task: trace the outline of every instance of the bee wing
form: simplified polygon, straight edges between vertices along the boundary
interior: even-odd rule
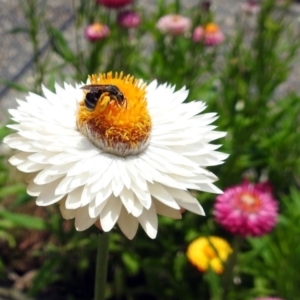
[[[85,90],[90,90],[94,88],[97,88],[101,90],[102,89],[106,86],[104,85],[97,84],[93,84],[89,85],[85,85],[79,88]]]

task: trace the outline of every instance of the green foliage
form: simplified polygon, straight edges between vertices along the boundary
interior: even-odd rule
[[[300,291],[298,283],[295,279],[298,273],[297,268],[299,264],[300,250],[298,234],[300,215],[300,192],[293,187],[287,195],[282,196],[282,207],[279,222],[276,228],[272,234],[263,237],[259,239],[249,239],[248,241],[251,247],[249,251],[241,254],[241,271],[251,274],[255,279],[252,293],[267,292],[276,294],[284,299],[293,299],[294,295],[298,295]]]
[[[129,30],[116,25],[117,11],[105,9],[93,1],[79,1],[74,7],[74,32],[63,32],[54,24],[44,21],[45,7],[34,0],[20,1],[20,6],[28,22],[27,26],[13,29],[12,34],[26,34],[32,43],[35,77],[33,90],[40,92],[40,82],[53,86],[56,81],[63,80],[86,81],[88,74],[110,71],[122,71],[149,81],[153,79],[174,84],[179,88],[184,85],[191,89],[188,100],[201,99],[207,103],[207,111],[217,112],[220,117],[217,121],[219,130],[229,133],[221,142],[223,151],[230,154],[225,164],[210,169],[219,176],[219,186],[223,189],[242,182],[243,176],[258,182],[261,178],[268,178],[274,188],[274,192],[280,204],[280,217],[276,229],[265,237],[239,240],[225,232],[215,224],[212,214],[214,195],[202,194],[197,195],[207,214],[206,218],[187,213],[183,214],[183,220],[159,219],[159,235],[155,241],[149,239],[141,229],[133,241],[129,241],[116,230],[111,235],[107,292],[110,299],[173,299],[250,300],[263,295],[272,295],[288,299],[296,299],[300,292],[297,278],[300,261],[299,225],[300,203],[299,183],[300,165],[300,94],[283,92],[279,88],[288,78],[299,47],[299,35],[287,21],[288,0],[284,6],[277,6],[274,0],[262,1],[259,16],[250,16],[255,23],[253,28],[249,27],[248,16],[243,16],[236,21],[234,34],[227,36],[226,44],[215,47],[207,47],[202,43],[194,43],[190,35],[170,36],[162,34],[156,27],[157,18],[169,13],[180,13],[191,17],[193,28],[213,21],[213,13],[202,8],[199,3],[189,9],[185,9],[184,1],[157,1],[152,12],[138,0],[131,7],[139,12],[143,21],[139,27]],[[34,267],[39,271],[28,292],[32,295],[53,292],[65,299],[92,299],[93,293],[97,229],[93,228],[81,233],[75,232],[72,222],[63,221],[57,209],[47,208],[42,216],[35,216],[33,211],[25,212],[27,205],[34,200],[25,194],[25,188],[21,180],[14,180],[8,169],[7,155],[0,155],[0,246],[5,254],[0,260],[2,279],[11,268],[22,274]],[[188,244],[200,235],[205,236],[214,235],[221,236],[228,240],[235,250],[222,277],[210,271],[201,273],[189,263],[185,254]],[[107,38],[93,43],[83,38],[84,27],[96,20],[108,25],[111,33]],[[44,28],[51,44],[51,51],[44,57],[40,56],[39,28]],[[39,247],[28,248],[24,251],[18,247],[23,239],[32,233],[40,233]],[[15,262],[17,258],[27,262],[28,268],[22,269]],[[1,140],[8,132],[4,126],[0,131]],[[22,86],[9,82],[12,87],[23,90]],[[75,33],[71,44],[70,36]]]

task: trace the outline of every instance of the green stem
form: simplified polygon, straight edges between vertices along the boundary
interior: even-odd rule
[[[240,236],[235,236],[233,242],[233,252],[229,257],[225,265],[225,267],[222,278],[223,293],[222,298],[224,300],[228,299],[228,293],[230,292],[233,280],[234,274],[234,268],[236,267],[238,254],[240,251],[243,240]]]
[[[107,273],[108,258],[109,246],[109,233],[104,233],[104,232],[98,234],[97,256],[96,264],[95,293],[94,300],[105,300],[105,296]]]

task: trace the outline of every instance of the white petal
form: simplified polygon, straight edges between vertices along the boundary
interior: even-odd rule
[[[102,211],[109,199],[102,199],[104,200],[100,203],[97,203],[96,205],[96,198],[94,198],[89,204],[89,208],[88,206],[89,211],[89,215],[93,218],[98,217]]]
[[[81,156],[72,155],[69,153],[62,152],[58,154],[57,154],[49,159],[48,161],[50,164],[57,165],[63,165],[67,163],[79,161],[77,160],[81,159]]]
[[[83,189],[83,187],[79,187],[69,193],[66,200],[65,205],[67,209],[76,209],[81,206],[81,197]]]
[[[156,239],[157,231],[158,221],[156,212],[155,207],[153,204],[148,210],[144,208],[142,213],[138,218],[139,221],[144,230],[150,238],[154,239],[155,237]]]
[[[118,223],[120,229],[127,238],[131,240],[132,239],[133,239],[137,232],[139,223],[137,219],[127,212],[126,211],[124,208],[122,208],[120,216],[117,223]]]
[[[49,159],[57,153],[53,152],[43,151],[45,152],[40,152],[32,154],[29,156],[28,157],[29,160],[36,163],[47,164],[49,163]]]
[[[65,177],[61,179],[55,190],[55,194],[58,195],[63,195],[68,193],[73,190],[70,188],[70,184],[71,184],[73,178],[71,177]]]
[[[110,186],[107,186],[106,188],[99,190],[99,191],[96,195],[95,199],[90,203],[89,208],[89,214],[92,216],[90,217],[95,217],[99,215],[102,211],[111,196],[112,192],[112,190]]]
[[[159,177],[161,173],[151,166],[151,161],[149,162],[145,156],[145,159],[143,155],[142,155],[138,158],[140,159],[135,160],[135,167],[138,172],[138,175],[136,175],[142,177],[148,182],[153,183],[154,178],[155,178]],[[125,183],[125,185],[129,190],[130,186],[131,185],[127,186]]]
[[[63,218],[67,220],[75,218],[76,214],[76,210],[71,209],[67,209],[65,206],[65,200],[67,199],[63,199],[58,203],[60,203],[59,207],[60,209],[61,215],[62,213]]]
[[[112,190],[111,186],[108,185],[108,186],[98,191],[98,193],[96,195],[96,204],[100,204],[101,203],[112,195]]]
[[[134,203],[131,214],[135,217],[139,217],[142,214],[143,210],[143,206],[141,202],[134,196]]]
[[[75,227],[77,231],[83,231],[89,228],[90,227],[97,221],[98,217],[92,218],[90,216],[88,210],[88,206],[84,206],[77,209],[76,208],[75,223]]]
[[[196,190],[198,190],[211,193],[221,194],[224,192],[218,188],[214,185],[210,183],[200,183],[199,186],[200,187]]]
[[[64,194],[57,195],[55,194],[55,190],[60,181],[60,179],[43,186],[43,188],[36,200],[36,204],[40,206],[47,206],[55,203],[62,199],[64,196]]]
[[[40,194],[44,187],[45,186],[35,184],[33,181],[30,181],[28,186],[27,187],[27,193],[31,196],[36,197]]]
[[[87,173],[83,173],[79,175],[71,177],[72,179],[71,183],[70,184],[70,188],[73,189],[80,186],[84,185],[87,181],[89,177],[89,172],[85,172]]]
[[[107,202],[105,206],[100,214],[100,223],[103,230],[103,231],[107,232],[111,230],[114,226],[119,218],[122,206],[122,203],[119,198],[117,198],[113,196],[111,196],[109,200]]]
[[[226,134],[228,133],[224,132],[213,131],[208,133],[203,138],[203,140],[206,140],[208,142],[221,138],[226,136]]]
[[[130,175],[127,170],[126,167],[126,161],[124,160],[118,159],[117,161],[117,165],[120,176],[120,178],[123,182],[126,188],[129,189],[130,189],[131,183],[131,179]]]
[[[137,170],[136,164],[138,164],[138,161],[133,161],[135,162],[129,161],[128,162],[126,168],[128,172],[131,179],[131,182],[134,182],[136,187],[137,185],[141,190],[146,191],[148,190],[147,183],[143,175],[144,173],[144,172],[141,174],[138,173],[138,168]]]
[[[31,154],[29,153],[24,152],[20,152],[10,158],[8,161],[14,166],[16,166],[26,161],[27,161],[27,157]]]
[[[92,193],[90,189],[90,186],[86,185],[84,185],[81,198],[81,206],[84,206],[92,202],[92,200],[94,200],[96,196],[96,194]]]
[[[97,158],[97,161],[95,161],[94,167],[91,168],[90,173],[91,175],[88,181],[87,180],[87,184],[91,184],[95,182],[97,185],[97,183],[104,172],[105,174],[112,162],[112,160],[111,158],[104,155],[102,156],[99,155]]]
[[[38,164],[33,162],[27,161],[25,161],[17,166],[18,169],[23,172],[29,173],[31,172],[35,172],[43,169],[47,165],[43,164]]]
[[[57,165],[46,167],[44,167],[46,168],[39,173],[47,173],[42,176],[53,175],[64,174],[68,172],[73,163],[67,163],[69,164],[61,165]]]
[[[151,199],[151,195],[148,189],[146,190],[141,189],[140,186],[136,185],[134,181],[133,183],[132,181],[131,188],[134,193],[136,197],[142,204],[147,210],[151,205],[152,200]]]
[[[182,218],[182,214],[181,214],[180,210],[177,210],[165,205],[159,201],[154,199],[154,202],[153,200],[156,210],[157,214],[174,219],[180,219]]]
[[[112,181],[112,187],[113,193],[115,197],[118,197],[123,189],[124,185],[123,181],[119,178],[121,177],[116,177],[118,178],[113,178]]]
[[[52,175],[48,174],[48,172],[46,172],[40,171],[37,176],[34,178],[34,182],[37,184],[41,185],[49,183],[54,181],[64,176],[64,174]]]
[[[72,166],[68,171],[68,176],[74,176],[79,175],[86,172],[90,172],[93,167],[98,164],[98,160],[96,156],[95,158],[94,156],[87,159],[84,159],[80,160],[74,164]]]
[[[186,209],[196,214],[205,216],[205,213],[202,207],[199,202],[195,199],[195,201],[193,203],[184,201],[185,200],[177,200],[178,203],[181,207]]]
[[[173,198],[161,184],[157,183],[153,184],[149,184],[148,186],[152,196],[153,196],[158,200],[164,204],[175,209],[177,209],[179,210],[180,208],[176,202]]]
[[[180,200],[189,203],[195,203],[195,201],[199,201],[194,197],[189,193],[189,192],[174,188],[167,187],[168,192],[177,200],[175,201]]]
[[[109,168],[107,169],[105,173],[104,174],[102,170],[101,173],[102,176],[100,181],[99,179],[99,182],[94,182],[93,184],[92,191],[95,192],[97,191],[97,185],[99,185],[103,187],[108,187],[106,186],[111,185],[111,182],[114,177],[114,173],[118,171],[115,163],[112,161]]]
[[[120,198],[124,206],[128,213],[131,213],[134,206],[134,196],[132,190],[128,190],[127,188],[124,188],[121,193],[120,196]]]

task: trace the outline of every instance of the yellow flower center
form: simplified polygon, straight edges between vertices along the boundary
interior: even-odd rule
[[[172,17],[172,21],[176,22],[180,21],[181,17],[180,15],[173,15]]]
[[[80,103],[77,115],[77,125],[82,134],[88,137],[91,142],[99,148],[106,152],[121,156],[126,156],[140,153],[146,148],[151,131],[152,125],[147,106],[146,93],[146,85],[132,76],[128,75],[124,76],[122,72],[120,74],[109,72],[110,73],[89,76],[90,84],[90,90],[84,89],[84,94],[83,99]],[[92,95],[96,99],[95,107],[91,110],[90,103],[90,99]],[[111,86],[120,93],[111,92]]]
[[[219,27],[214,23],[208,23],[205,27],[205,33],[210,33],[208,34],[212,33],[211,34],[215,33],[219,31]]]
[[[91,26],[91,27],[95,33],[96,32],[101,33],[104,27],[101,23],[93,23]]]
[[[236,196],[235,200],[236,206],[239,210],[249,213],[254,213],[260,210],[261,206],[262,206],[262,202],[258,195],[255,195],[248,192],[242,192],[241,194]]]

